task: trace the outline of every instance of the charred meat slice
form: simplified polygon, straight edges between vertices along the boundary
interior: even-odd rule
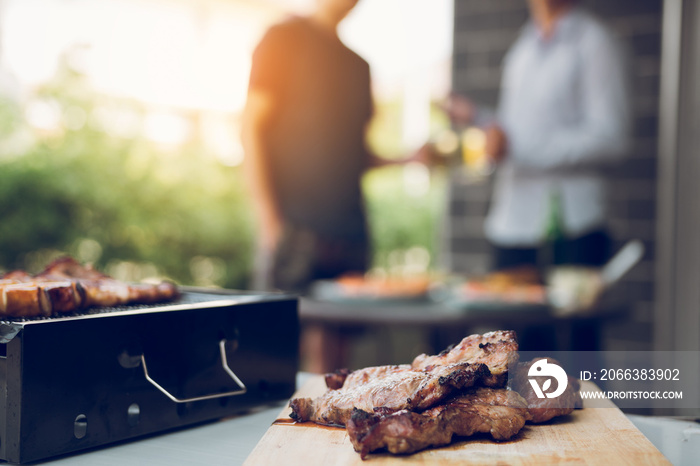
[[[477,334],[466,337],[458,344],[434,356],[430,356],[423,354],[415,358],[412,364],[413,369],[424,369],[437,365],[446,365],[458,363],[487,364],[492,376],[483,381],[484,386],[495,387],[502,387],[506,385],[508,368],[517,364],[518,360],[518,345],[515,331],[495,331],[481,335]]]
[[[529,410],[532,416],[531,422],[536,423],[542,423],[550,420],[555,417],[571,414],[575,410],[584,407],[580,393],[580,384],[579,380],[569,376],[567,386],[564,392],[560,395],[554,398],[539,398],[528,380],[532,378],[542,387],[545,381],[549,377],[531,376],[528,373],[531,366],[543,358],[538,358],[530,361],[518,364],[514,374],[511,378],[511,388],[521,394],[523,398],[527,401]],[[545,358],[550,365],[552,363],[560,365],[555,359],[549,358]]]
[[[65,256],[57,259],[50,263],[38,276],[61,276],[65,278],[73,278],[78,279],[93,280],[97,281],[102,280],[113,280],[113,278],[96,270],[92,267],[83,265],[73,258]]]
[[[54,279],[47,277],[38,276],[36,277],[22,270],[15,270],[4,274],[0,280],[0,287],[13,283],[22,284],[26,287],[36,287],[39,294],[39,312],[28,302],[24,302],[25,310],[22,311],[18,308],[21,317],[29,317],[39,315],[43,315],[47,316],[53,313],[70,312],[80,309],[85,301],[85,292],[80,283],[67,279]],[[5,315],[10,315],[7,311],[3,311]]]
[[[12,317],[33,317],[50,315],[51,309],[46,292],[34,284],[18,283],[14,284],[5,284],[0,287],[0,315]]]
[[[15,317],[26,317],[49,316],[54,313],[75,311],[80,308],[83,300],[83,292],[80,284],[65,280],[61,281],[31,281],[12,284],[7,280],[3,280],[0,284],[0,315]]]
[[[128,284],[114,279],[88,266],[84,266],[72,258],[64,257],[56,260],[47,266],[45,270],[39,274],[38,278],[57,280],[70,280],[80,282],[85,292],[85,307],[98,306],[106,307],[126,304],[129,302],[130,292]]]
[[[325,374],[325,380],[326,386],[330,389],[335,390],[341,388],[345,382],[346,378],[352,373],[349,369],[344,368],[342,369],[338,369],[333,372]]]
[[[291,417],[300,422],[310,421],[320,424],[345,426],[355,407],[366,411],[388,413],[404,409],[415,410],[424,410],[436,404],[457,390],[472,386],[483,378],[490,375],[488,368],[482,364],[471,364],[463,363],[445,366],[436,366],[430,370],[413,370],[406,366],[380,366],[384,368],[401,368],[401,370],[384,370],[383,375],[368,379],[365,383],[352,384],[337,390],[329,390],[317,398],[295,398],[290,401]]]
[[[81,309],[85,301],[85,292],[82,286],[79,282],[65,281],[57,281],[37,282],[38,287],[46,291],[49,300],[51,308],[51,313],[59,313],[72,312]]]
[[[357,385],[366,383],[373,378],[382,377],[387,373],[400,372],[410,370],[428,370],[434,367],[461,363],[484,364],[488,366],[491,376],[487,377],[482,380],[483,385],[497,388],[505,386],[507,379],[507,371],[508,367],[517,363],[518,357],[518,345],[514,331],[499,331],[480,335],[472,335],[463,339],[458,345],[451,347],[437,355],[431,356],[423,354],[415,358],[411,365],[380,366],[351,371],[343,369],[325,375],[327,386],[332,389]]]
[[[476,433],[489,433],[495,440],[508,440],[519,432],[530,417],[525,400],[518,393],[504,389],[478,388],[420,413],[404,410],[388,415],[367,412],[359,409],[353,412],[347,424],[348,435],[356,451],[360,452],[363,459],[372,451],[385,449],[394,454],[412,453],[433,446],[448,445],[454,436],[470,436]]]

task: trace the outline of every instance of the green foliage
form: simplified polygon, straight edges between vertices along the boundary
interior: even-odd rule
[[[6,138],[13,134],[19,127],[21,119],[21,110],[17,103],[5,97],[0,96],[0,138]]]
[[[88,239],[100,245],[101,255],[82,259],[97,259],[104,268],[111,260],[156,263],[161,273],[183,283],[192,284],[195,280],[189,268],[192,257],[202,256],[222,259],[227,264],[218,284],[230,287],[245,286],[251,262],[251,219],[244,200],[240,170],[221,166],[216,161],[191,151],[174,154],[160,161],[156,152],[146,150],[144,142],[113,143],[98,133],[90,134],[68,134],[52,147],[42,143],[30,153],[3,165],[0,174],[0,261],[6,268],[27,267],[27,254],[38,249],[52,249],[80,257],[80,246]],[[139,169],[129,168],[138,163]]]
[[[121,139],[96,128],[94,120],[96,97],[86,94],[77,76],[64,76],[63,80],[42,90],[39,98],[49,99],[60,107],[63,116],[69,108],[81,108],[87,116],[87,123],[75,130],[64,129],[57,134],[45,135],[23,156],[0,162],[0,266],[6,269],[18,268],[35,269],[42,267],[51,256],[67,254],[89,261],[104,269],[126,261],[136,264],[155,264],[157,273],[185,284],[213,284],[233,288],[246,287],[251,267],[252,223],[240,169],[224,166],[200,144],[193,143],[178,149],[164,149],[142,138]],[[191,265],[194,258],[207,259],[217,267],[207,275],[195,276]],[[131,111],[141,111],[136,104]]]
[[[374,267],[388,268],[392,266],[389,256],[394,251],[406,251],[412,248],[421,248],[429,253],[431,261],[430,265],[434,266],[438,250],[438,236],[445,190],[445,176],[439,172],[433,172],[428,179],[418,179],[418,188],[410,175],[411,167],[394,166],[376,170],[366,175],[363,184],[373,243],[373,263]],[[421,171],[416,175],[421,176]]]
[[[439,244],[439,230],[442,220],[446,182],[444,171],[434,170],[430,173],[421,173],[421,167],[392,166],[368,172],[363,181],[363,186],[373,245],[373,266],[387,270],[393,268],[392,254],[404,255],[410,249],[419,248],[428,253],[431,267],[435,267]],[[408,149],[402,144],[402,101],[398,100],[377,103],[374,116],[368,131],[368,142],[376,154],[387,159],[406,158]],[[437,106],[430,106],[431,135],[449,126],[444,112]],[[405,258],[399,258],[399,262],[405,262]]]

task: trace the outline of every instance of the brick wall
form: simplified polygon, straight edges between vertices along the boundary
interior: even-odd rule
[[[625,163],[609,171],[611,200],[609,223],[615,242],[615,250],[631,238],[642,239],[646,247],[645,259],[614,289],[612,301],[628,304],[629,316],[623,322],[607,325],[604,332],[606,349],[650,349],[653,311],[656,167],[662,0],[587,0],[583,5],[596,14],[614,30],[625,44],[631,56],[634,122],[634,147]],[[528,17],[526,0],[455,0],[454,54],[453,59],[453,89],[484,105],[495,106],[497,102],[502,59]],[[483,220],[488,207],[491,188],[489,181],[478,183],[469,182],[456,172],[451,177],[447,222],[444,232],[442,261],[447,268],[456,272],[481,273],[489,268],[489,248],[483,236]]]

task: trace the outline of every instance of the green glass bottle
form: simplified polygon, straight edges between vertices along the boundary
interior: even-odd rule
[[[561,196],[558,189],[554,188],[550,193],[549,200],[549,204],[547,221],[545,227],[545,243],[541,252],[540,266],[544,269],[548,268],[554,265],[562,265],[566,260],[564,256],[563,245],[565,238],[565,234],[563,226],[563,218],[561,202]]]

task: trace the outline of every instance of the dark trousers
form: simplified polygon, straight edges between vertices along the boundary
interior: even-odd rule
[[[598,267],[604,264],[610,257],[610,237],[604,230],[596,231],[574,238],[566,238],[545,244],[539,247],[525,248],[506,248],[493,245],[493,270],[501,270],[521,266],[533,266],[544,269],[552,265],[577,265]]]
[[[256,260],[255,289],[266,290],[279,290],[303,295],[308,293],[313,281],[336,278],[346,273],[363,273],[368,269],[369,259],[369,246],[365,237],[353,238],[331,238],[325,237],[305,228],[286,225],[282,237],[274,251],[259,249]]]

